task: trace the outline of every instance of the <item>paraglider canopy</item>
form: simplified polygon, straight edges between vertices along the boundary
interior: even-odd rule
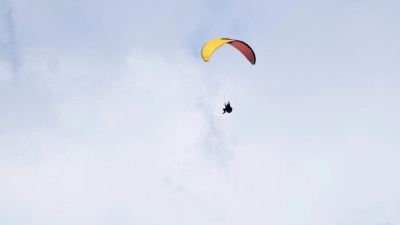
[[[252,48],[246,43],[242,41],[229,38],[216,38],[206,43],[203,47],[201,53],[202,57],[205,62],[208,62],[212,54],[220,47],[225,44],[228,44],[234,47],[242,53],[253,66],[256,62],[256,57],[254,52]]]

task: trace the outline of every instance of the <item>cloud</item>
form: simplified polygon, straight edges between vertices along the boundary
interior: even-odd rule
[[[0,3],[1,8],[0,13],[0,87],[6,85],[11,80],[14,73],[18,62],[17,55],[17,49],[14,30],[14,23],[11,9],[7,0],[2,0]]]
[[[6,14],[1,14],[1,24],[13,38],[1,45],[18,47],[18,51],[7,50],[0,71],[13,71],[13,79],[2,83],[0,90],[0,177],[0,222],[6,224],[104,224],[117,223],[140,224],[240,224],[251,223],[286,224],[338,224],[395,223],[399,221],[399,180],[396,175],[399,144],[398,137],[398,57],[398,2],[323,2],[309,1],[301,4],[290,1],[278,2],[210,1],[187,3],[176,1],[129,2],[67,1],[56,2],[43,0],[34,2],[12,1]],[[257,64],[253,67],[233,48],[226,46],[219,49],[207,64],[201,60],[199,51],[206,41],[219,36],[237,37],[249,43],[257,53]],[[230,99],[234,110],[232,114],[222,115],[223,102]],[[17,57],[20,63],[14,64],[13,57]]]

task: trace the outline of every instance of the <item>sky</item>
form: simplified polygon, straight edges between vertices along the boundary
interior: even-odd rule
[[[396,0],[332,0],[278,1],[266,0],[172,1],[154,0],[143,1],[63,0],[0,0],[0,224],[16,225],[79,224],[92,225],[120,224],[145,225],[173,224],[214,225],[264,224],[283,225],[400,225],[400,116],[400,41],[400,2]],[[217,37],[237,38],[249,44],[256,53],[257,63],[253,66],[235,49],[227,45],[217,50],[206,64],[199,53],[206,42]],[[225,101],[231,101],[233,113],[221,114]]]

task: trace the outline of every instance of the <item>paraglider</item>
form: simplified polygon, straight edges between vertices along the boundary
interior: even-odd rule
[[[226,44],[228,44],[234,47],[235,48],[244,55],[249,62],[253,65],[255,65],[256,61],[256,57],[254,52],[252,48],[246,43],[240,40],[238,40],[230,38],[217,38],[207,42],[203,47],[201,51],[201,55],[204,61],[207,62],[209,61],[212,55],[217,49]],[[227,105],[225,102],[225,108],[223,108],[223,113],[221,114],[225,114],[226,112],[231,113],[232,111],[232,106],[231,108],[229,100]]]
[[[233,109],[232,108],[230,105],[230,104],[229,100],[227,105],[225,102],[225,108],[223,108],[223,113],[221,114],[225,114],[226,112],[231,113]]]

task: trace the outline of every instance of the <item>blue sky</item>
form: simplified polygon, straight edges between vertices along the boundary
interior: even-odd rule
[[[396,1],[212,1],[98,1],[0,0],[0,224],[13,224],[258,224],[357,225],[400,224],[399,164],[400,152],[399,86],[400,82],[400,2]],[[216,37],[238,38],[252,46],[257,56],[257,64],[253,66],[236,50],[227,46],[220,48],[207,64],[201,59],[200,50],[205,42]],[[221,115],[225,99],[232,103],[234,113]]]

